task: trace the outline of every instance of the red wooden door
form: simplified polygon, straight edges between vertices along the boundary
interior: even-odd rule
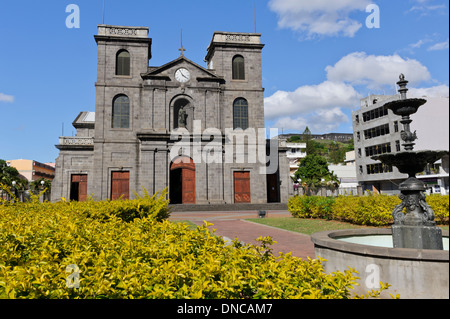
[[[251,203],[250,182],[250,172],[234,172],[234,199],[235,203]]]
[[[192,159],[187,157],[180,157],[173,162],[171,166],[171,199],[172,203],[177,204],[179,203],[184,204],[196,204],[196,180],[195,165]]]
[[[182,203],[185,204],[195,204],[195,199],[196,195],[195,188],[195,170],[185,168],[183,169],[182,170]]]
[[[116,200],[120,198],[124,200],[128,200],[129,198],[129,172],[112,172],[112,179],[111,196],[111,200]]]
[[[71,200],[82,201],[86,201],[87,197],[87,175],[85,174],[74,174],[73,176],[72,174],[71,187]]]

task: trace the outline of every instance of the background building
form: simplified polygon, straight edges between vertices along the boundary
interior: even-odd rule
[[[350,141],[353,137],[353,133],[327,133],[325,134],[312,134],[310,135],[311,139],[316,140],[329,140],[339,142],[346,142]],[[300,136],[301,138],[302,134],[300,133],[286,133],[288,134],[283,134],[279,135],[279,139],[284,139],[286,140],[290,138],[296,136]]]
[[[359,186],[357,178],[355,159],[355,151],[350,151],[346,153],[344,164],[334,165],[329,165],[329,170],[334,172],[340,182],[338,193],[341,195],[358,195],[358,186]]]
[[[406,174],[400,174],[396,168],[371,159],[372,156],[403,151],[403,143],[400,134],[403,128],[400,122],[401,118],[383,106],[388,102],[399,99],[399,95],[386,96],[382,95],[372,95],[361,100],[361,109],[353,113],[353,122],[356,168],[358,181],[364,190],[387,193],[398,193],[398,185],[407,178]],[[418,139],[413,150],[449,150],[449,98],[433,98],[423,97],[427,99],[427,103],[420,107],[417,113],[411,116],[412,122],[411,131],[417,131]],[[430,189],[436,190],[438,185],[441,192],[448,192],[448,173],[449,167],[447,155],[440,160],[426,168],[428,169],[417,177],[427,184]]]
[[[286,143],[287,150],[286,154],[289,161],[290,171],[290,176],[294,176],[294,175],[297,170],[299,165],[302,158],[306,157],[306,143]]]
[[[10,160],[6,161],[10,166],[16,168],[22,177],[30,182],[33,181],[38,180],[42,178],[52,181],[55,176],[55,168],[51,164],[53,163],[41,163],[33,160],[19,159],[17,160]]]

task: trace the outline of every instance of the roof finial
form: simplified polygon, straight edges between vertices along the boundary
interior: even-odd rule
[[[184,56],[184,51],[186,51],[183,46],[183,39],[182,28],[181,31],[181,48],[178,50],[181,52],[180,56]]]

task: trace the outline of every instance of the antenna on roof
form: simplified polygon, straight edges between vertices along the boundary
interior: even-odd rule
[[[103,0],[103,11],[102,24],[104,24],[105,12],[105,0]]]
[[[257,27],[256,12],[256,2],[254,2],[254,32],[257,33]]]

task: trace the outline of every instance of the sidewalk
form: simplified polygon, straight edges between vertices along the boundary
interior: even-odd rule
[[[292,255],[298,257],[305,259],[308,257],[315,259],[314,246],[309,237],[311,236],[259,224],[244,220],[258,217],[256,211],[238,211],[236,212],[173,212],[168,220],[188,220],[198,225],[202,225],[206,221],[213,224],[212,229],[215,229],[215,234],[231,239],[237,238],[244,243],[257,244],[256,239],[261,236],[265,237],[268,236],[272,237],[277,243],[272,246],[274,255],[277,256],[279,252],[287,253],[292,251]],[[287,217],[291,216],[288,211],[268,211],[268,218]]]

